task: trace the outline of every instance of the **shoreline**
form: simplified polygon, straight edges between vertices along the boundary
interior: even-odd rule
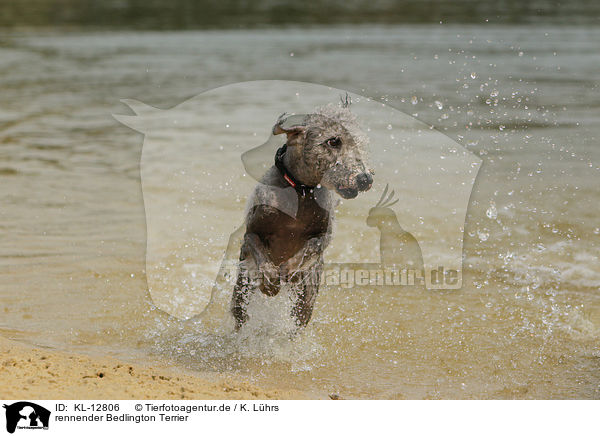
[[[118,400],[149,399],[161,399],[182,400],[199,399],[210,400],[309,399],[307,395],[299,391],[285,390],[263,389],[246,382],[228,378],[216,381],[209,381],[195,374],[156,363],[149,365],[130,363],[111,357],[93,357],[81,354],[36,347],[0,336],[0,398],[7,400],[27,398],[41,400],[113,399]]]

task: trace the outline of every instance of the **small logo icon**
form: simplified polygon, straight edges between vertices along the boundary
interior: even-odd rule
[[[10,405],[2,405],[6,410],[6,428],[9,433],[14,433],[16,429],[48,429],[50,416],[51,412],[45,408],[31,402],[21,401],[23,402],[17,402]]]

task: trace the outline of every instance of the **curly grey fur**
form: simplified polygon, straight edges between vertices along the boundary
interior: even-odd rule
[[[287,150],[283,158],[284,167],[295,179],[304,185],[314,187],[310,192],[300,192],[290,186],[277,167],[273,166],[265,173],[248,202],[246,217],[246,231],[241,249],[238,276],[232,299],[232,311],[238,329],[248,318],[246,309],[249,299],[257,289],[267,295],[276,295],[283,284],[290,284],[296,295],[296,299],[292,312],[298,326],[305,326],[310,319],[318,290],[323,266],[323,253],[331,238],[335,203],[330,191],[334,191],[344,198],[355,198],[358,192],[369,190],[372,184],[372,171],[366,170],[365,157],[368,138],[361,130],[356,118],[349,110],[350,101],[347,96],[340,106],[328,105],[317,109],[314,113],[304,115],[280,116],[273,128],[273,134],[287,134]]]

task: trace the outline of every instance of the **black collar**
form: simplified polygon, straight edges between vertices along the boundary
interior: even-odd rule
[[[314,190],[314,186],[305,185],[299,182],[287,169],[284,164],[283,159],[285,153],[287,149],[287,144],[285,144],[277,150],[275,157],[275,165],[278,169],[283,177],[288,183],[291,186],[304,196]]]

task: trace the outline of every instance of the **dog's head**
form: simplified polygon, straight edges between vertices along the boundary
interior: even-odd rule
[[[360,129],[355,116],[351,113],[346,104],[341,107],[330,105],[319,108],[313,113],[307,115],[281,116],[273,128],[273,134],[287,134],[287,153],[286,164],[294,176],[304,184],[312,186],[320,185],[326,188],[334,190],[342,197],[348,199],[356,197],[360,191],[366,191],[371,188],[373,181],[373,171],[366,168],[365,157],[368,138]]]

